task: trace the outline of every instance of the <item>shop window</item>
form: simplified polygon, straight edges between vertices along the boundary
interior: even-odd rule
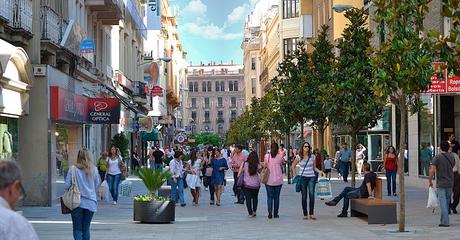
[[[435,144],[434,113],[434,99],[432,95],[422,95],[421,99],[425,104],[421,110],[418,114],[419,120],[419,165],[419,175],[425,176],[429,176],[429,170],[430,162],[434,155]]]
[[[18,146],[18,120],[16,119],[4,117],[0,117],[0,160],[9,160],[13,159],[17,160]]]

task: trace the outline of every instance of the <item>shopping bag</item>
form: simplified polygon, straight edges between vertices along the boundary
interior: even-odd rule
[[[429,187],[428,197],[427,208],[432,208],[434,213],[434,209],[438,207],[439,207],[439,202],[436,191],[433,187]]]
[[[107,202],[109,201],[110,193],[107,182],[105,179],[100,185],[98,189],[98,200]]]
[[[186,182],[188,186],[192,189],[195,189],[196,188],[196,184],[198,176],[193,174],[187,174],[186,178]]]
[[[123,180],[125,181],[121,182],[121,187],[120,194],[121,196],[130,197],[132,188],[132,182],[127,180]]]
[[[322,199],[332,198],[332,189],[330,180],[326,179],[328,178],[320,177],[318,180],[317,186],[316,193],[317,198]]]

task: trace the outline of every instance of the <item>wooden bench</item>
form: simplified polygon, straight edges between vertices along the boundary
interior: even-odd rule
[[[397,224],[396,209],[396,202],[384,200],[382,198],[382,179],[377,177],[376,184],[374,191],[376,199],[363,198],[359,199],[351,199],[351,217],[367,217],[368,224]]]

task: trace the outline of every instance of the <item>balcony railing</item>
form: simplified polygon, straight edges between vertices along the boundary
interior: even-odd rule
[[[0,17],[3,21],[10,22],[11,18],[12,8],[11,0],[0,0]]]
[[[27,32],[32,33],[32,0],[9,0],[9,1],[11,5],[10,13],[10,17],[8,25],[15,30],[24,30]]]
[[[42,36],[41,40],[48,40],[56,44],[57,45],[59,45],[61,36],[61,30],[60,25],[61,25],[59,16],[54,10],[47,6],[42,6],[41,9],[41,14]]]

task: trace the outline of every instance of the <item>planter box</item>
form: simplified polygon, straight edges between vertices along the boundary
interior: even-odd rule
[[[134,221],[138,221],[144,223],[170,223],[175,221],[175,206],[174,202],[170,201],[147,202],[139,201],[134,200],[134,205],[133,209],[134,213]]]

